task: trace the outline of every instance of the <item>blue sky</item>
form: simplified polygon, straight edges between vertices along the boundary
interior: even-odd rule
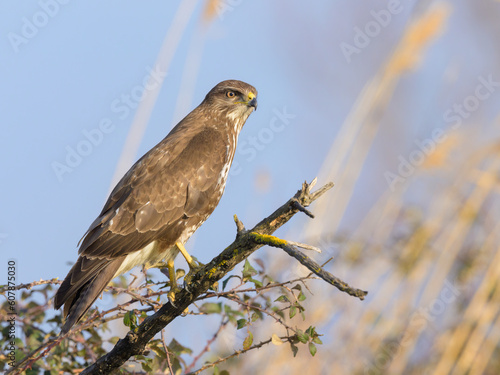
[[[2,245],[2,258],[6,253],[18,259],[20,275],[23,281],[66,275],[68,262],[76,260],[76,244],[100,210],[107,196],[113,174],[138,103],[133,91],[151,71],[178,4],[155,1],[145,6],[135,2],[84,3],[70,2],[63,4],[48,2],[52,13],[45,24],[43,13],[48,14],[41,2],[4,3],[1,18],[2,89],[3,136],[1,142],[3,172],[8,184],[3,184],[2,215],[0,219],[0,232],[6,235]],[[136,159],[163,138],[174,124],[174,110],[190,44],[200,29],[205,38],[201,64],[191,100],[183,105],[192,109],[201,101],[208,90],[221,80],[233,78],[249,82],[259,89],[259,109],[250,119],[240,141],[257,134],[259,127],[268,126],[274,111],[290,111],[299,118],[293,90],[287,83],[284,63],[273,56],[273,44],[266,38],[272,31],[272,8],[263,4],[259,8],[242,1],[234,10],[216,16],[208,26],[200,27],[201,5],[197,5],[173,58]],[[272,157],[273,149],[286,148],[287,134],[283,138],[272,139],[272,145],[264,144],[255,153],[249,145],[247,154],[239,156],[237,174],[232,176],[223,202],[200,236],[205,251],[216,252],[234,237],[232,214],[237,213],[244,218],[252,209],[248,207],[248,200],[255,200],[256,210],[248,220],[248,226],[273,207],[265,207],[271,200],[262,198],[255,190],[252,182],[258,168],[268,168],[266,159]],[[303,178],[310,178],[310,173],[285,183],[280,199],[284,202]],[[277,160],[268,166],[276,168],[272,173],[281,171]],[[54,165],[70,167],[56,173]],[[125,96],[132,96],[132,101],[124,102]],[[209,256],[199,254],[200,259],[208,260]]]

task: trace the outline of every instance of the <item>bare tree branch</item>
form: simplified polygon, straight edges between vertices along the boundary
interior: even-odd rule
[[[350,287],[348,284],[326,271],[317,263],[298,250],[298,249],[289,242],[271,235],[266,235],[253,232],[248,234],[255,243],[281,248],[291,256],[298,260],[302,264],[322,279],[342,291],[347,293],[352,296],[357,297],[362,301],[368,292],[358,289]]]
[[[50,284],[60,284],[63,282],[57,279],[59,278],[52,278],[54,279],[46,280],[41,280],[29,283],[24,284],[20,284],[14,287],[15,290],[19,290],[24,289],[30,290],[32,287],[41,285]],[[9,290],[7,285],[0,285],[0,294],[4,294],[7,290]]]
[[[209,368],[212,368],[221,363],[225,362],[230,359],[238,356],[252,350],[260,348],[271,343],[272,342],[272,338],[261,342],[257,344],[254,344],[247,349],[237,350],[233,353],[229,355],[219,359],[211,363],[205,364],[199,369],[193,372],[187,373],[187,375],[196,375]],[[291,336],[285,336],[279,337],[282,342],[289,342],[293,340],[293,335]]]
[[[113,349],[82,372],[82,374],[107,374],[120,367],[132,356],[142,354],[150,340],[166,326],[183,313],[185,309],[211,286],[222,278],[238,264],[259,248],[266,244],[273,246],[280,242],[279,246],[289,253],[293,253],[295,257],[317,275],[343,291],[362,299],[366,292],[351,288],[345,283],[329,274],[286,241],[280,240],[275,237],[268,237],[300,211],[312,216],[306,207],[332,187],[332,183],[327,184],[312,194],[311,189],[315,182],[315,180],[310,184],[304,183],[301,190],[297,192],[295,196],[269,216],[256,225],[253,229],[247,231],[235,215],[237,234],[235,241],[209,263],[194,274],[187,277],[186,286],[175,295],[175,306],[170,302],[166,303],[154,314],[148,317],[137,327],[129,332],[123,339],[119,340]],[[297,252],[303,255],[295,256]]]

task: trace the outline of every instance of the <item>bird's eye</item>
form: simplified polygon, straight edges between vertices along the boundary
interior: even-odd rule
[[[231,98],[235,97],[236,94],[232,91],[227,91],[226,93],[226,97]]]

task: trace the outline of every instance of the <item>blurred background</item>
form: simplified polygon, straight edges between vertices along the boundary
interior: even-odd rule
[[[276,234],[282,238],[310,243],[324,250],[314,258],[320,263],[333,256],[326,269],[353,285],[370,292],[363,303],[319,281],[310,282],[304,329],[313,324],[323,336],[315,358],[302,349],[294,360],[286,344],[253,351],[226,365],[235,373],[396,374],[499,374],[500,368],[500,199],[499,194],[500,2],[492,0],[460,1],[381,1],[359,2],[329,1],[305,2],[225,0],[163,2],[38,0],[0,3],[0,106],[2,134],[0,141],[1,184],[0,247],[2,262],[16,258],[20,283],[65,276],[77,256],[76,244],[100,210],[110,190],[135,160],[161,140],[220,80],[237,79],[250,83],[259,90],[259,107],[244,126],[223,200],[212,216],[188,243],[188,249],[205,263],[235,239],[234,213],[250,228],[292,196],[304,181],[318,176],[318,186],[333,180],[335,187],[311,207],[316,219],[298,216]],[[187,346],[203,345],[210,336],[210,317],[189,317],[177,320],[166,332]],[[264,248],[252,256],[264,260],[268,273],[280,280],[308,274],[280,250]],[[233,331],[213,347],[209,360],[239,347],[246,333]],[[257,343],[281,328],[269,320],[251,327]],[[6,266],[0,272],[3,281]]]

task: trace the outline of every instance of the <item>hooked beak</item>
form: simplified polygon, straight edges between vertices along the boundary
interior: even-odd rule
[[[246,104],[250,107],[254,107],[255,110],[257,110],[258,103],[257,102],[257,98],[253,92],[251,92],[248,94],[248,98]]]

